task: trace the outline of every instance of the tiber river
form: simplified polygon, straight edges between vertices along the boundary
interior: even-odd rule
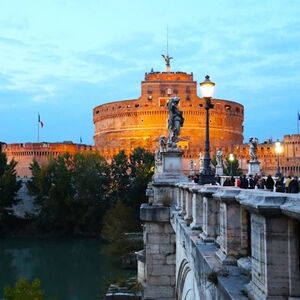
[[[3,296],[3,286],[12,285],[21,277],[25,277],[31,280],[38,278],[41,280],[43,288],[45,292],[45,299],[66,300],[91,300],[102,299],[100,296],[106,281],[113,277],[125,276],[128,272],[121,270],[119,264],[112,258],[105,255],[103,244],[99,241],[94,239],[72,240],[41,240],[19,239],[6,239],[0,241],[0,300]]]

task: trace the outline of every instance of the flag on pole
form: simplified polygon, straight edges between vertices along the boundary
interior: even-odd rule
[[[297,134],[299,134],[299,128],[300,114],[298,110],[297,115]]]
[[[40,114],[38,112],[38,122],[40,125],[42,129],[44,125],[44,124],[41,120],[40,118]]]

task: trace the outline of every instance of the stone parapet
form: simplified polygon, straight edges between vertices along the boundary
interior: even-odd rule
[[[140,210],[140,219],[144,222],[169,222],[170,218],[170,208],[168,207],[166,207],[155,205],[142,204]]]

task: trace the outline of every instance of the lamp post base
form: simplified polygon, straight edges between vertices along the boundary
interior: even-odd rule
[[[214,174],[201,174],[200,172],[198,183],[199,185],[210,184],[215,184],[216,181],[215,176]]]
[[[279,168],[277,168],[277,170],[275,174],[275,177],[282,177],[282,173],[281,173]]]

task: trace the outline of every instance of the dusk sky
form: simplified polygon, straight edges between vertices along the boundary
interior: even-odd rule
[[[282,139],[283,135],[297,133],[297,112],[300,108],[300,1],[254,0],[194,1],[132,0],[128,1],[76,0],[26,1],[0,0],[0,142],[37,142],[37,120],[39,112],[44,125],[40,132],[40,140],[49,142],[62,141],[79,142],[81,136],[84,143],[93,144],[93,132],[92,109],[100,104],[117,100],[137,98],[140,94],[140,83],[146,71],[164,71],[164,62],[160,55],[166,52],[166,27],[169,32],[169,54],[173,57],[172,66],[173,71],[193,72],[195,81],[201,82],[207,73],[216,84],[216,98],[227,99],[239,102],[245,107],[244,138],[246,143],[251,135],[258,137],[261,142],[267,138]]]

